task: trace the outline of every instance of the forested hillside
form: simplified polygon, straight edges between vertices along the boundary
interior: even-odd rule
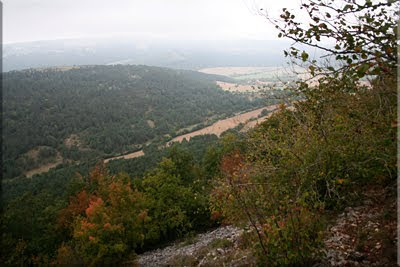
[[[263,122],[248,132],[241,132],[238,127],[221,134],[219,139],[215,135],[199,136],[160,150],[161,138],[144,147],[144,157],[125,160],[114,160],[105,165],[100,156],[113,153],[167,134],[173,135],[180,127],[201,122],[210,116],[242,110],[260,105],[262,100],[250,101],[245,96],[226,93],[216,87],[214,80],[223,78],[196,73],[138,66],[90,67],[60,71],[35,71],[5,73],[5,134],[5,151],[11,165],[23,153],[35,146],[40,146],[38,155],[43,157],[56,152],[71,160],[73,148],[81,163],[67,161],[46,173],[30,178],[22,176],[3,181],[1,228],[2,232],[0,266],[76,266],[137,265],[138,254],[217,226],[231,224],[243,229],[235,234],[235,240],[221,239],[202,246],[195,253],[174,256],[166,266],[234,266],[239,263],[245,266],[397,266],[397,217],[396,200],[398,167],[397,150],[398,138],[397,97],[398,39],[396,35],[400,3],[393,1],[365,1],[343,0],[344,5],[336,5],[337,1],[306,0],[296,11],[284,9],[278,21],[267,17],[279,31],[279,36],[296,41],[285,53],[291,61],[307,70],[305,78],[286,90],[298,98],[290,106],[283,104]],[[299,47],[298,43],[320,49],[333,61],[321,63]],[[323,46],[322,38],[331,38],[335,48]],[[305,15],[310,16],[311,22],[307,25],[296,19]],[[137,97],[130,94],[130,88],[137,88]],[[119,106],[128,111],[132,104],[134,112],[121,112]],[[86,159],[81,153],[89,151]],[[111,147],[105,146],[108,137]],[[130,139],[129,132],[136,134]]]
[[[179,143],[160,151],[156,145],[147,150],[145,156],[133,159],[112,161],[106,166],[99,164],[94,160],[81,164],[64,165],[32,178],[19,178],[3,181],[3,191],[2,202],[4,209],[2,220],[2,252],[1,263],[7,266],[32,264],[37,265],[49,264],[86,265],[109,264],[123,261],[135,256],[134,249],[137,253],[184,236],[194,231],[199,231],[216,226],[216,221],[211,220],[208,196],[212,186],[212,178],[219,173],[219,162],[224,153],[229,153],[241,140],[233,131],[223,135],[220,142],[216,136],[200,136],[192,138],[189,142]],[[95,216],[89,220],[96,219],[105,220],[99,224],[99,229],[92,229],[93,222],[84,218],[89,211],[87,205],[93,201],[101,202],[103,198],[108,211],[94,207]],[[97,243],[87,242],[97,235],[90,231],[102,230],[105,224],[104,235]],[[114,200],[109,199],[111,193]],[[131,204],[137,205],[135,209]],[[141,214],[138,218],[137,211]],[[79,226],[74,224],[79,221]],[[74,249],[83,250],[79,252]]]
[[[234,113],[258,107],[265,103],[260,99],[249,100],[246,96],[237,95],[223,91],[215,84],[215,80],[230,80],[222,76],[204,74],[192,71],[178,70],[144,66],[82,66],[78,68],[33,69],[22,71],[13,71],[4,74],[3,107],[3,173],[6,178],[16,177],[25,171],[58,157],[67,160],[79,160],[137,150],[147,142],[167,140],[175,135],[182,128],[204,122],[208,119],[225,117]]]

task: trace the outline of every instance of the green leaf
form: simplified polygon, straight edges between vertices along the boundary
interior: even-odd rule
[[[301,55],[302,60],[303,62],[307,61],[308,57],[309,57],[308,52],[307,54],[304,50]]]
[[[357,71],[357,75],[361,78],[361,77],[365,76],[366,73],[369,69],[369,64],[367,64],[365,63],[358,67]]]
[[[310,67],[309,65],[309,68],[311,72],[312,76],[313,75],[315,74],[315,67],[311,65]]]

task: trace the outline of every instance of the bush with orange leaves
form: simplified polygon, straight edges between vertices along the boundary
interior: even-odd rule
[[[106,265],[113,264],[129,258],[129,254],[133,252],[135,248],[141,245],[144,239],[144,223],[149,219],[144,205],[145,201],[141,193],[131,187],[128,177],[123,175],[111,176],[107,174],[104,166],[98,166],[91,172],[89,182],[86,186],[87,190],[93,190],[89,195],[85,190],[77,194],[76,198],[71,198],[70,204],[66,209],[61,212],[61,216],[59,222],[67,226],[72,217],[73,221],[71,225],[73,238],[71,242],[73,249],[69,246],[64,244],[59,248],[58,255],[59,263],[66,264],[70,264],[73,259],[75,262],[77,257],[71,257],[70,255],[78,254],[81,261],[88,266]]]

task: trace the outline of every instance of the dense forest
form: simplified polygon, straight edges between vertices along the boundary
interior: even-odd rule
[[[344,0],[346,5],[338,6],[332,1],[309,1],[303,2],[297,12],[284,9],[279,21],[268,18],[280,32],[279,36],[288,38],[298,43],[319,48],[335,60],[329,64],[321,64],[300,48],[292,46],[285,53],[292,61],[308,69],[309,80],[299,80],[294,88],[286,88],[302,100],[291,103],[292,107],[282,104],[267,120],[245,134],[235,129],[224,133],[220,138],[212,135],[202,136],[160,150],[156,141],[148,146],[143,157],[127,160],[115,160],[106,165],[96,157],[77,163],[66,162],[48,172],[29,179],[23,176],[3,181],[1,229],[2,235],[0,264],[6,266],[44,265],[87,266],[134,264],[138,254],[190,234],[224,224],[233,224],[245,230],[235,250],[250,250],[249,265],[268,266],[396,266],[396,239],[397,117],[397,27],[399,3]],[[18,107],[14,99],[5,111],[13,119],[13,108],[20,110],[25,115],[15,120],[8,118],[6,126],[18,123],[25,126],[35,146],[59,147],[70,134],[80,134],[79,138],[87,147],[104,154],[115,152],[112,148],[108,151],[88,135],[103,136],[105,128],[116,120],[94,95],[104,95],[111,100],[117,94],[120,106],[130,99],[122,87],[113,87],[104,81],[105,89],[96,82],[98,92],[82,96],[94,107],[95,117],[85,115],[86,109],[73,103],[78,97],[68,102],[82,113],[71,113],[71,129],[66,131],[57,119],[42,121],[43,114],[62,115],[38,110],[35,116],[28,113],[29,101]],[[189,103],[178,103],[200,112],[200,116],[173,112],[174,100],[170,99],[164,120],[172,124],[165,129],[154,127],[162,134],[170,134],[180,126],[180,115],[187,124],[194,124],[217,111],[217,104],[225,106],[220,112],[235,112],[234,105],[239,105],[243,110],[257,105],[238,95],[227,94],[213,87],[214,76],[202,76],[200,80],[184,79],[195,90],[210,90],[215,98],[192,103],[183,90],[174,96]],[[146,75],[148,67],[120,66],[110,67],[94,66],[59,72],[40,72],[41,77],[36,83],[45,85],[46,75],[53,74],[59,78],[73,74],[90,84],[90,75],[104,69],[95,81],[111,76],[115,85],[128,76],[105,70],[127,71],[133,68],[143,70],[136,76]],[[36,139],[51,140],[35,133],[49,127],[55,131],[52,135],[57,141],[52,145]],[[165,74],[166,83],[177,90],[170,78],[179,76],[176,71],[154,68]],[[163,81],[152,76],[162,95],[157,101],[169,99],[163,88]],[[297,21],[298,12],[305,12],[312,21],[305,25]],[[14,150],[9,146],[8,155],[16,157],[24,152],[21,145]],[[319,41],[323,38],[333,38],[335,48],[326,47]],[[29,87],[22,79],[14,79],[12,88]],[[335,227],[344,230],[342,234],[326,241]],[[5,74],[5,84],[9,74],[24,77],[29,71]],[[149,116],[143,119],[162,125],[161,121]],[[199,262],[192,258],[190,263],[181,266],[197,266]],[[149,109],[142,107],[139,121]],[[198,110],[197,104],[208,107],[208,111]],[[127,114],[126,122],[137,122]],[[350,239],[345,247],[340,239]],[[127,149],[123,144],[116,141],[120,149]],[[345,221],[352,212],[354,219]],[[336,252],[343,256],[335,261]],[[42,126],[32,130],[28,125]],[[149,131],[149,124],[142,122]],[[195,77],[200,74],[188,72]],[[148,101],[144,92],[143,101]]]
[[[102,162],[91,161],[81,164],[71,164],[63,165],[30,179],[26,178],[11,179],[3,182],[3,204],[5,208],[2,221],[2,263],[7,265],[22,264],[83,264],[88,265],[109,264],[128,259],[134,256],[132,249],[138,252],[155,247],[194,231],[200,231],[218,225],[211,218],[208,196],[212,185],[211,180],[219,171],[219,162],[223,155],[236,147],[243,135],[233,130],[224,134],[220,140],[214,135],[193,137],[189,142],[177,143],[168,148],[160,150],[155,146],[149,147],[143,157],[126,160],[114,160],[105,166]],[[84,248],[75,247],[74,228],[75,220],[86,214],[87,206],[93,199],[108,199],[110,193],[115,194],[117,204],[108,216],[119,216],[122,221],[109,222],[112,231],[94,248],[83,239],[79,242],[86,247],[86,259],[81,258],[80,252],[76,251]],[[125,210],[119,205],[123,202],[128,203],[138,196],[137,210],[128,204]],[[135,213],[140,210],[143,221],[136,221]],[[96,250],[97,259],[93,258],[92,249]],[[126,223],[135,228],[125,229]],[[125,240],[125,236],[134,240]],[[80,221],[85,224],[89,222]]]
[[[226,77],[204,74],[199,72],[143,66],[82,66],[70,69],[34,69],[4,73],[3,108],[3,175],[7,178],[15,177],[30,169],[39,166],[52,158],[61,157],[65,160],[80,160],[138,150],[149,141],[160,142],[172,137],[182,128],[203,123],[211,117],[216,119],[261,106],[266,102],[258,98],[250,100],[245,96],[222,91],[215,83],[216,80],[230,80]]]

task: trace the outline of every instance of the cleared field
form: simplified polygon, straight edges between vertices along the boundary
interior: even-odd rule
[[[224,90],[233,92],[248,93],[258,92],[262,90],[277,89],[283,89],[292,82],[300,78],[305,70],[299,67],[284,67],[277,66],[273,67],[227,67],[205,68],[198,71],[210,74],[214,74],[227,76],[236,80],[237,80],[237,83],[230,83],[218,82],[217,84]]]
[[[199,72],[203,72],[204,73],[222,75],[231,77],[239,75],[251,74],[252,73],[272,72],[281,67],[216,67],[214,68],[208,68],[200,69]]]
[[[217,85],[221,87],[223,90],[233,92],[255,92],[259,90],[259,85],[243,85],[232,83],[217,81]]]
[[[218,121],[212,125],[202,129],[183,135],[176,137],[167,143],[167,146],[174,142],[181,142],[186,139],[188,141],[194,136],[210,134],[214,134],[218,136],[218,137],[224,132],[239,125],[241,123],[246,123],[249,119],[258,117],[263,110],[268,110],[272,111],[278,107],[278,105],[273,105],[271,106],[265,107],[258,109],[245,113],[237,115],[233,117]]]
[[[55,162],[52,162],[42,165],[38,167],[25,172],[26,177],[30,178],[34,175],[43,173],[47,172],[51,169],[56,167],[63,162],[63,159],[60,153],[58,151],[54,161]],[[36,150],[35,152],[32,153],[36,153]]]
[[[218,67],[214,68],[205,68],[198,71],[209,74],[214,74],[227,76],[237,80],[237,83],[219,82],[216,83],[224,90],[232,92],[248,93],[259,92],[260,90],[277,89],[281,89],[291,82],[301,77],[302,76],[294,72],[300,73],[305,71],[298,67],[294,68],[284,67]]]
[[[46,71],[50,70],[57,71],[66,71],[74,69],[78,69],[81,67],[79,66],[58,66],[56,67],[49,67],[35,68],[36,70],[41,71]]]
[[[272,113],[265,116],[252,121],[248,121],[253,118],[257,118],[263,110],[267,110],[272,111],[278,108],[279,105],[273,105],[261,108],[248,112],[237,115],[226,119],[220,120],[216,122],[210,126],[204,128],[190,133],[178,136],[174,138],[165,145],[170,146],[174,142],[181,142],[185,140],[189,141],[192,137],[200,135],[213,134],[217,135],[218,137],[224,132],[237,126],[241,123],[246,123],[245,127],[246,131],[253,127],[257,124],[260,123],[269,117]],[[144,152],[141,150],[135,152],[124,155],[114,157],[110,158],[104,160],[104,163],[108,163],[110,160],[121,159],[127,159],[136,158],[144,155]]]
[[[285,80],[289,80],[298,77],[293,71],[300,72],[303,70],[300,68],[295,68],[281,67],[275,66],[277,67],[227,67],[205,68],[198,71],[209,74],[215,74],[227,76],[233,78],[240,80],[258,80],[256,79],[275,81]]]
[[[130,159],[139,157],[144,155],[144,153],[141,149],[140,151],[138,151],[124,155],[120,156],[118,156],[110,158],[104,160],[104,163],[106,163],[110,161],[110,160],[121,159]]]
[[[78,136],[79,135],[73,134],[72,134],[64,140],[64,144],[67,148],[71,148],[73,146],[77,146],[79,149],[82,145],[82,143]]]
[[[62,159],[60,159],[53,163],[49,163],[41,166],[37,168],[30,170],[26,172],[25,173],[26,177],[30,178],[34,175],[43,173],[47,172],[51,169],[57,167],[61,162],[62,164]]]
[[[259,118],[258,118],[255,120],[248,121],[245,125],[240,131],[241,132],[246,132],[251,129],[258,125],[259,124],[263,122],[271,116],[274,112],[272,112],[267,115]],[[294,107],[292,106],[288,106],[290,107],[285,107],[289,110],[294,110]],[[277,106],[279,106],[278,104]]]
[[[252,128],[253,128],[257,125],[263,122],[273,114],[271,113],[267,115],[259,118],[258,119],[247,122],[244,127],[239,131],[241,132],[246,132]]]

